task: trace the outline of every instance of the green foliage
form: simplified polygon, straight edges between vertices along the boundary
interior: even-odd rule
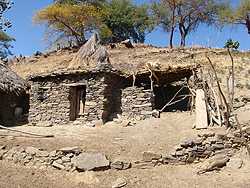
[[[12,4],[13,3],[8,0],[2,0],[0,3],[0,59],[2,60],[6,60],[7,56],[12,54],[10,50],[11,47],[10,42],[14,40],[14,39],[5,33],[6,29],[11,27],[12,26],[10,22],[3,17],[3,15],[11,6]]]
[[[105,3],[104,8],[108,13],[106,17],[104,17],[103,23],[108,27],[112,34],[112,35],[104,38],[103,40],[107,42],[119,42],[126,39],[133,39],[134,42],[144,42],[145,38],[146,32],[150,32],[153,29],[154,23],[153,19],[149,16],[148,6],[144,5],[138,6],[134,5],[131,0],[112,0],[109,2]]]
[[[34,18],[34,22],[40,24],[47,24],[49,31],[53,31],[47,34],[52,33],[51,38],[56,32],[57,36],[56,40],[65,38],[69,38],[73,37],[75,41],[79,45],[85,42],[85,33],[93,30],[97,28],[97,27],[101,22],[101,20],[105,13],[103,11],[92,5],[86,4],[72,4],[71,5],[72,1],[69,1],[61,3],[63,2],[53,4],[37,12]]]
[[[171,8],[168,4],[161,2],[162,3],[154,2],[153,2],[151,6],[151,8],[153,12],[153,17],[157,24],[161,26],[165,31],[169,32],[171,28],[171,26],[175,26],[175,23],[171,23],[171,16],[172,18],[171,12],[172,14]]]
[[[161,0],[153,4],[152,9],[156,18],[157,18],[158,22],[167,32],[171,31],[172,33],[177,27],[181,36],[181,46],[185,46],[185,40],[188,34],[196,30],[199,25],[203,23],[210,25],[214,23],[217,18],[219,10],[226,5],[224,3],[214,0]]]
[[[154,23],[149,14],[148,7],[145,5],[137,6],[133,4],[131,0],[112,0],[108,1],[102,0],[57,0],[51,5],[37,12],[34,18],[34,22],[40,24],[46,24],[49,32],[46,34],[52,38],[56,35],[54,42],[63,38],[69,39],[73,37],[78,44],[81,44],[85,42],[85,34],[92,32],[99,32],[101,38],[103,43],[112,42],[118,42],[127,39],[132,39],[136,42],[144,42],[146,33],[152,30]]]
[[[233,41],[232,39],[228,39],[225,44],[224,48],[233,49],[237,50],[239,48],[240,44],[238,41]]]
[[[229,2],[225,8],[220,10],[220,14],[219,20],[222,25],[229,24],[236,24],[236,25],[240,24],[246,26],[247,29],[249,34],[250,34],[250,1],[248,0],[241,0],[238,6],[239,7],[235,7],[231,4]]]

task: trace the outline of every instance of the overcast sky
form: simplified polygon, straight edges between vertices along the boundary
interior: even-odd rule
[[[12,50],[15,55],[30,55],[36,51],[44,51],[48,45],[44,39],[44,27],[32,24],[32,17],[36,11],[52,3],[54,0],[14,0],[14,5],[9,11],[6,16],[13,23],[13,27],[8,30],[9,34],[17,40],[13,44],[14,48]],[[250,36],[247,32],[246,28],[242,26],[234,27],[227,27],[222,30],[221,31],[213,27],[201,26],[196,32],[191,34],[188,38],[187,43],[189,45],[199,45],[213,47],[222,47],[227,39],[231,38],[240,42],[240,50],[246,50],[250,49]],[[159,27],[151,33],[147,35],[146,39],[146,43],[151,44],[158,46],[167,46],[168,42],[169,34],[163,31]],[[178,37],[178,33],[176,33],[175,44],[179,43]],[[141,3],[150,0],[136,0],[136,3]],[[232,1],[235,2],[239,2],[236,0]]]

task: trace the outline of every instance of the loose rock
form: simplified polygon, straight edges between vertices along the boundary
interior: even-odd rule
[[[229,162],[227,163],[227,167],[231,169],[240,169],[241,168],[243,164],[243,160],[239,158],[231,158]]]
[[[105,155],[101,153],[86,153],[84,152],[79,155],[72,158],[71,160],[75,167],[80,171],[98,170],[103,170],[109,168],[110,163],[107,159]]]

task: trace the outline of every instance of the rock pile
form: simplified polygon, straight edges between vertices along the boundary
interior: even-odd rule
[[[110,161],[106,157],[106,156],[100,153],[88,153],[84,152],[78,147],[67,147],[56,150],[50,152],[33,147],[26,147],[26,148],[18,146],[9,149],[5,146],[0,146],[0,160],[7,160],[27,166],[33,166],[39,168],[43,168],[50,167],[55,168],[60,170],[73,171],[78,170],[76,171],[99,170],[104,170],[110,168]]]
[[[164,158],[163,161],[165,163],[180,163],[178,162],[185,163],[189,163],[202,161],[202,159],[206,159],[216,155],[224,155],[230,157],[232,157],[235,153],[237,151],[245,144],[248,138],[247,134],[247,138],[242,136],[238,134],[238,132],[233,133],[235,134],[220,134],[210,133],[206,134],[198,135],[198,138],[194,139],[184,140],[186,141],[181,142],[181,144],[175,148],[174,152]]]
[[[228,166],[239,168],[242,166],[242,161],[237,158],[234,158],[237,151],[239,151],[242,146],[248,146],[247,144],[250,140],[250,127],[246,127],[232,133],[224,134],[207,133],[199,135],[194,139],[187,139],[180,143],[170,154],[164,155],[148,151],[143,152],[142,156],[142,160],[131,163],[126,161],[117,159],[113,161],[108,160],[104,154],[100,153],[92,153],[84,152],[78,147],[67,147],[52,151],[51,152],[33,147],[23,147],[19,146],[8,148],[5,146],[0,146],[0,160],[7,160],[27,166],[34,166],[38,168],[52,168],[69,171],[88,171],[92,170],[94,171],[111,169],[120,170],[125,170],[132,167],[134,168],[147,169],[158,165],[173,164],[185,164],[204,161],[209,162],[207,166],[198,173],[202,173],[223,167],[228,163]]]
[[[222,134],[208,133],[200,135],[194,139],[189,139],[185,140],[178,145],[171,154],[163,155],[152,152],[144,152],[142,156],[142,160],[134,163],[132,167],[143,169],[150,168],[158,165],[167,164],[188,164],[190,163],[208,161],[209,163],[208,167],[204,168],[202,172],[210,171],[215,169],[220,168],[231,162],[235,165],[233,159],[233,157],[239,149],[246,145],[250,138],[250,127],[246,128],[243,128],[241,132],[236,130],[234,133]],[[241,166],[243,164],[239,165],[237,162],[237,166]]]

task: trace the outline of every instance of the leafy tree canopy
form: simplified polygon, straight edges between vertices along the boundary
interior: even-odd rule
[[[232,6],[234,5],[228,4],[228,6],[220,11],[220,22],[223,24],[240,24],[246,26],[248,32],[250,35],[250,1],[248,0],[241,0],[237,8]]]
[[[214,24],[216,19],[217,19],[219,10],[225,7],[224,1],[212,0],[160,0],[153,3],[152,8],[155,16],[158,21],[167,32],[171,32],[170,43],[172,47],[173,34],[176,28],[178,28],[181,40],[181,46],[185,46],[186,38],[188,34],[196,30],[199,25],[203,23],[206,24]]]
[[[85,34],[91,32],[99,32],[102,42],[118,42],[127,39],[132,39],[136,42],[144,42],[146,33],[147,32],[153,30],[153,21],[149,15],[148,7],[146,5],[138,6],[134,5],[131,0],[112,0],[108,1],[102,0],[57,0],[51,5],[37,12],[34,18],[35,23],[42,24],[46,24],[48,28],[47,36],[53,39],[55,36],[54,42],[65,38],[68,40],[73,38],[77,43],[79,45],[85,42]]]
[[[12,54],[10,50],[9,51],[10,47],[11,47],[10,42],[14,40],[14,39],[5,33],[6,29],[11,27],[12,26],[10,22],[4,18],[3,14],[11,7],[12,3],[8,0],[1,0],[0,3],[0,59],[4,60],[8,57],[7,56]]]
[[[103,36],[105,41],[110,42],[119,42],[126,39],[131,39],[135,41],[133,42],[144,42],[145,38],[146,32],[150,32],[153,28],[154,24],[153,18],[149,16],[148,6],[144,5],[138,6],[134,5],[131,0],[110,0],[112,1],[106,3],[104,7],[105,9],[108,13],[104,19],[104,23],[110,31],[111,36]]]
[[[85,33],[94,30],[99,25],[101,25],[101,19],[105,13],[101,10],[94,6],[89,4],[70,4],[74,1],[69,1],[62,3],[56,3],[49,6],[37,12],[34,18],[34,22],[40,24],[47,24],[48,30],[48,36],[53,38],[56,34],[56,41],[60,39],[67,38],[73,38],[77,43],[79,45],[85,42]]]

